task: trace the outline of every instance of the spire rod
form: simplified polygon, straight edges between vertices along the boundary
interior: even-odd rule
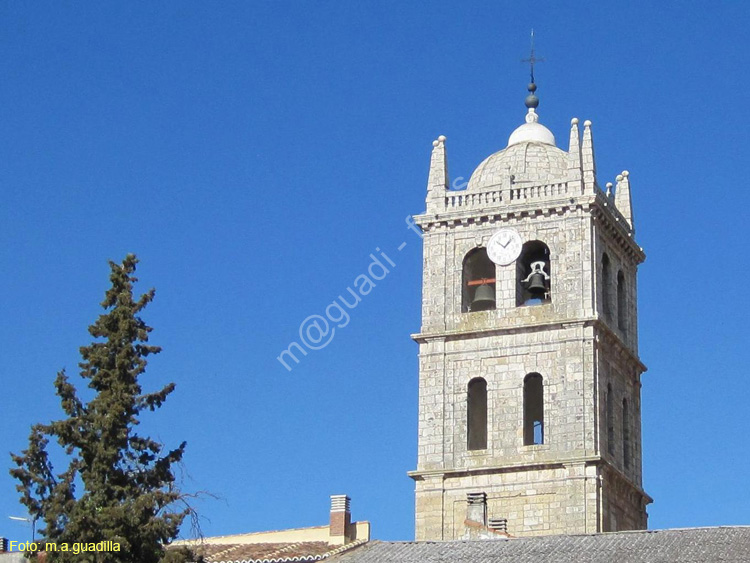
[[[520,61],[524,63],[528,62],[530,65],[530,76],[531,80],[527,87],[529,94],[525,100],[525,106],[531,110],[537,108],[539,104],[539,100],[534,93],[536,91],[537,87],[535,83],[534,68],[535,63],[540,62],[544,62],[544,58],[537,58],[535,54],[535,42],[534,31],[532,28],[531,33],[531,43],[530,58]]]
[[[535,54],[535,40],[534,31],[532,28],[531,33],[531,42],[530,57],[527,59],[522,59],[521,62],[530,64],[530,75],[531,83],[534,84],[535,82],[534,67],[535,63],[540,62],[544,62],[544,58],[537,58]]]

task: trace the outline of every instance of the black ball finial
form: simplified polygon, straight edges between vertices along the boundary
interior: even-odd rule
[[[535,96],[534,92],[535,92],[537,88],[536,83],[532,82],[527,86],[527,90],[531,93],[525,98],[525,104],[527,108],[537,108],[539,104],[539,99]]]

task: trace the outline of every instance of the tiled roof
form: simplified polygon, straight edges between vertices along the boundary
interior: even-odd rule
[[[365,541],[357,541],[344,546],[332,546],[325,542],[316,542],[273,543],[225,544],[204,544],[192,549],[196,555],[202,556],[207,563],[302,563],[318,561],[347,550],[356,546],[362,545]]]
[[[526,538],[467,541],[425,542],[392,542],[372,541],[363,546],[331,558],[327,563],[546,563],[750,563],[750,527],[716,527],[667,530],[622,532],[591,535],[567,535]]]

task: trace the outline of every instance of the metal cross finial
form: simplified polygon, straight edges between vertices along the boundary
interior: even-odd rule
[[[526,63],[527,61],[530,65],[530,70],[531,84],[535,83],[534,74],[534,67],[535,63],[540,62],[544,62],[544,58],[537,58],[535,55],[534,30],[532,28],[531,33],[531,48],[530,57],[527,59],[522,59],[521,63],[522,62]]]

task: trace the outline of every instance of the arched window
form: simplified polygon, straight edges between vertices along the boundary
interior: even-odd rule
[[[622,406],[622,436],[623,458],[623,465],[627,470],[630,466],[630,423],[629,408],[627,399],[623,399]]]
[[[610,260],[607,254],[605,252],[602,257],[602,308],[605,318],[611,319],[611,271]]]
[[[524,380],[523,400],[524,418],[524,445],[536,445],[544,443],[544,417],[543,394],[543,379],[541,375],[537,373],[531,373],[526,376]]]
[[[523,246],[521,253],[516,262],[516,286],[517,306],[530,305],[537,305],[550,302],[551,275],[550,266],[550,251],[546,244],[538,240],[526,242]]]
[[[467,446],[469,450],[479,450],[487,448],[487,382],[482,378],[474,378],[468,383],[467,404]]]
[[[462,312],[470,312],[496,309],[495,294],[495,265],[488,257],[486,248],[476,248],[469,252],[464,259],[462,282]]]
[[[615,446],[614,423],[614,399],[611,384],[608,383],[606,393],[606,415],[608,451],[611,455],[615,456]]]
[[[617,276],[617,318],[618,328],[625,333],[627,327],[626,298],[625,276],[620,269]]]

